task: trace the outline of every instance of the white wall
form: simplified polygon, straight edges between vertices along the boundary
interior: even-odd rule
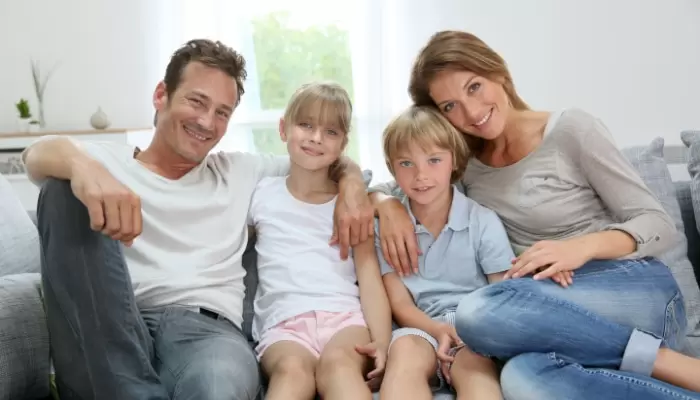
[[[679,143],[678,132],[683,129],[700,128],[700,3],[696,0],[528,0],[444,0],[428,7],[426,0],[386,0],[383,10],[381,97],[387,109],[393,112],[407,104],[406,86],[410,65],[417,51],[434,31],[449,28],[469,30],[481,36],[504,56],[510,64],[518,90],[533,107],[543,109],[578,106],[598,115],[605,121],[620,145],[644,143],[657,136],[664,136],[668,143]],[[51,128],[85,128],[96,107],[101,105],[116,127],[149,126],[152,116],[150,98],[154,84],[161,76],[170,49],[158,48],[159,36],[167,35],[176,23],[167,20],[158,12],[165,0],[132,0],[110,1],[78,0],[24,0],[0,2],[0,130],[15,130],[15,103],[20,96],[33,99],[29,59],[35,57],[47,66],[60,62],[59,68],[50,82],[46,94],[46,118]]]
[[[425,0],[391,0],[383,12],[395,20],[385,26],[384,37],[396,46],[386,51],[392,62],[385,65],[393,102],[405,102],[409,67],[418,50],[434,31],[444,29],[466,29],[481,37],[501,54],[509,64],[518,90],[532,107],[540,109],[554,109],[572,106],[583,108],[601,117],[621,146],[645,143],[658,136],[665,137],[666,143],[680,144],[679,131],[685,129],[700,129],[700,0],[594,0],[581,1],[543,0],[445,0],[427,8]]]
[[[34,57],[47,70],[58,62],[58,66],[48,84],[45,94],[45,116],[48,129],[68,129],[89,128],[89,118],[100,105],[112,122],[112,127],[129,128],[148,126],[152,120],[151,93],[158,78],[150,66],[155,52],[153,41],[145,40],[148,35],[144,30],[157,21],[152,10],[139,4],[142,0],[97,1],[93,0],[33,0],[11,1],[1,0],[0,8],[0,131],[17,130],[15,103],[22,97],[30,99],[32,107],[37,112],[29,60]]]

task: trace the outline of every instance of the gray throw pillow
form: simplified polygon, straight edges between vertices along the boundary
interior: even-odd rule
[[[664,158],[664,138],[655,138],[649,146],[628,148],[623,150],[624,154],[637,171],[644,182],[657,198],[665,210],[673,220],[677,231],[677,238],[673,247],[658,258],[670,268],[679,286],[684,298],[688,325],[687,334],[687,346],[686,353],[693,355],[700,355],[700,290],[696,282],[693,268],[687,256],[687,239],[684,233],[684,227],[673,181]]]
[[[18,273],[27,273],[40,272],[40,245],[36,227],[14,192],[12,186],[3,175],[0,175],[0,276]]]
[[[696,228],[700,233],[700,131],[683,131],[681,134],[681,140],[689,149],[689,159],[687,167],[691,180],[690,187],[696,223]]]

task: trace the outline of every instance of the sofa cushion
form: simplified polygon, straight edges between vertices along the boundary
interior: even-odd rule
[[[49,379],[50,367],[49,338],[40,291],[40,276],[37,272],[30,274],[19,274],[0,277],[0,346],[0,400],[43,399],[49,395]]]
[[[690,186],[691,195],[696,223],[695,227],[698,232],[700,232],[700,131],[683,131],[681,134],[681,140],[689,149],[689,159],[687,167],[691,179]]]
[[[676,189],[664,158],[664,138],[655,138],[648,147],[635,147],[622,150],[626,157],[638,172],[644,182],[658,199],[665,210],[673,220],[677,231],[677,236],[674,246],[658,258],[670,268],[679,286],[685,301],[687,320],[688,324],[686,353],[700,356],[700,293],[693,269],[687,255],[687,241],[679,203],[676,194]]]
[[[13,188],[3,175],[0,175],[0,276],[18,273],[35,273],[40,271],[40,251],[38,233],[32,221],[14,192]]]
[[[687,254],[695,272],[695,277],[700,287],[700,233],[696,228],[696,221],[691,194],[690,182],[686,181],[674,182],[676,190],[676,195],[680,208],[687,244],[688,250]]]

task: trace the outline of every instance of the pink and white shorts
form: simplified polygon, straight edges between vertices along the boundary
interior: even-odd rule
[[[259,361],[266,349],[275,343],[282,341],[291,341],[301,344],[318,358],[323,349],[336,333],[350,326],[367,326],[362,312],[337,312],[311,311],[286,320],[265,331],[255,349]]]

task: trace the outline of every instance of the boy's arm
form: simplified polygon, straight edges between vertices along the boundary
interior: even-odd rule
[[[386,351],[390,342],[392,329],[391,311],[386,292],[382,283],[377,257],[374,246],[373,241],[366,240],[353,248],[353,253],[354,261],[360,294],[360,300],[364,316],[369,329],[372,341]]]
[[[503,280],[504,276],[511,266],[515,255],[504,227],[500,219],[494,211],[483,207],[478,214],[480,234],[479,246],[477,250],[479,265],[490,283],[495,283]]]
[[[419,329],[427,333],[436,338],[439,337],[442,330],[442,325],[428,316],[416,306],[410,293],[401,280],[395,272],[384,273],[383,279],[394,319],[400,326]]]

